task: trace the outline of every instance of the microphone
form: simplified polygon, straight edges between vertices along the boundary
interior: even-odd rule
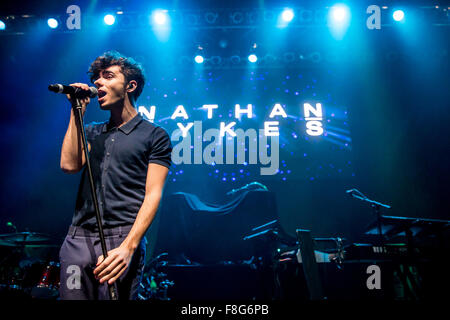
[[[93,87],[89,87],[89,90],[84,90],[77,87],[63,85],[61,84],[53,84],[48,86],[48,90],[57,93],[69,94],[77,98],[83,98],[88,97],[93,98],[97,96],[98,94],[97,88]]]

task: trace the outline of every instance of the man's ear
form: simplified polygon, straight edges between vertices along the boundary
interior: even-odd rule
[[[130,93],[134,91],[137,87],[137,82],[135,80],[131,80],[128,84],[126,89],[128,93]]]

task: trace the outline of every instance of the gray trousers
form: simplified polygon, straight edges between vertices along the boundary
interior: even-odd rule
[[[97,232],[93,232],[79,227],[70,226],[69,231],[60,249],[60,299],[65,300],[109,300],[109,291],[107,283],[100,284],[93,274],[98,258],[102,253],[100,239]],[[135,252],[128,268],[114,284],[117,290],[119,300],[135,300],[137,297],[139,286],[142,276],[145,261],[146,241],[144,237]],[[118,247],[123,241],[131,229],[131,226],[124,226],[111,229],[104,229],[106,246],[108,251]]]

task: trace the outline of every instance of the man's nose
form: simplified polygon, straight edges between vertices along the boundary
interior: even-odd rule
[[[101,78],[98,78],[98,79],[94,81],[94,85],[98,88],[101,87]]]

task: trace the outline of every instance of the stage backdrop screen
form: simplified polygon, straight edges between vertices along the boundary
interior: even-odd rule
[[[328,178],[348,178],[353,175],[351,159],[351,143],[347,107],[337,88],[338,77],[330,70],[294,70],[272,69],[200,70],[174,75],[150,79],[139,101],[138,111],[146,118],[166,129],[171,138],[173,146],[172,158],[174,165],[169,174],[170,180],[175,183],[201,176],[224,182],[242,182],[261,179],[294,180],[312,180]]]

